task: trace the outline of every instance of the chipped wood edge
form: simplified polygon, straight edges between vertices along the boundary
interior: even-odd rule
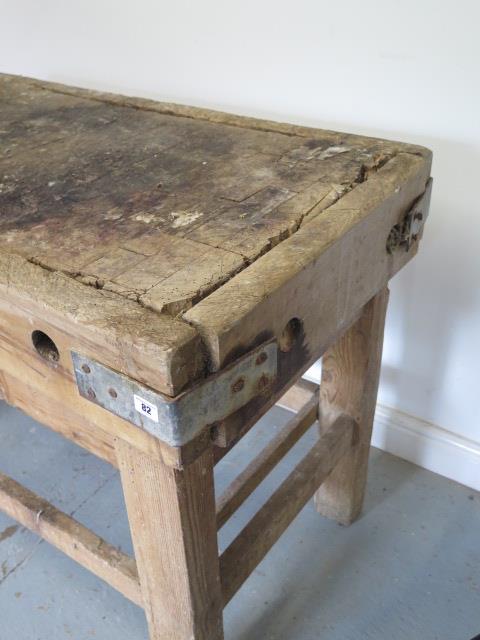
[[[137,109],[148,110],[163,114],[200,119],[212,122],[303,137],[311,137],[319,134],[329,137],[334,142],[340,137],[354,146],[374,142],[382,142],[378,139],[334,132],[288,124],[277,123],[198,108],[127,97],[60,85],[30,78],[23,78],[33,86],[45,90]],[[187,346],[179,359],[166,365],[165,379],[154,387],[172,397],[198,376],[200,349]],[[339,211],[343,213],[344,224],[339,232],[344,233],[349,230],[348,218],[352,221],[365,213],[358,210],[356,203],[350,204],[349,195],[356,193],[366,184],[370,185],[383,170],[379,169],[377,173],[342,197],[333,205],[320,214],[326,224],[315,229],[316,234],[325,232],[328,241],[328,216],[338,216]],[[231,283],[235,286],[244,280],[248,268],[242,271],[194,306],[192,311],[183,314],[183,320],[196,327],[213,357],[213,371],[222,366],[211,345],[207,328],[197,321],[196,313],[204,307],[204,303],[214,299],[215,293],[228,291]],[[402,154],[430,164],[431,152],[421,147],[399,143],[388,142],[384,150],[387,154],[394,155],[393,161]],[[275,260],[282,257],[277,251],[282,250],[286,244],[308,227],[311,232],[317,216],[313,215],[308,217],[298,231],[275,247],[252,264],[264,264],[268,256]],[[134,378],[151,383],[151,381],[128,372]],[[20,76],[8,76],[4,74],[4,78],[18,79]],[[192,353],[194,362],[185,362]],[[177,376],[179,380],[168,379],[170,375],[173,378]],[[351,206],[350,212],[345,210]],[[391,165],[391,159],[386,166]],[[371,208],[373,203],[367,203]],[[162,365],[157,371],[162,371]],[[164,314],[159,315],[165,319]]]
[[[427,159],[414,154],[400,153],[334,204],[309,220],[293,235],[278,245],[185,313],[183,318],[197,328],[209,350],[210,362],[214,371],[224,366],[234,353],[251,348],[262,332],[264,337],[280,337],[285,325],[299,310],[308,311],[301,320],[309,326],[305,333],[314,333],[311,356],[322,353],[326,347],[327,325],[330,332],[343,325],[417,253],[418,242],[412,246],[409,252],[401,251],[389,256],[385,248],[388,233],[425,189],[430,174],[431,156]],[[358,281],[358,267],[361,259],[365,264],[364,280]],[[325,307],[323,317],[319,305],[315,306],[310,288],[315,286],[315,297]]]
[[[36,316],[69,335],[79,351],[95,359],[102,353],[102,363],[113,368],[170,396],[178,394],[187,384],[201,375],[205,371],[200,338],[195,330],[184,321],[159,314],[121,296],[85,285],[61,272],[49,270],[33,263],[18,255],[2,252],[0,256],[0,294],[13,300],[32,316],[32,331]]]

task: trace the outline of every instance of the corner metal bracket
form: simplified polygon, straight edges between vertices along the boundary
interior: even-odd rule
[[[135,425],[172,446],[181,446],[190,441],[205,428],[219,422],[268,389],[277,376],[277,342],[272,340],[251,351],[223,370],[197,382],[193,386],[174,398],[166,396],[146,386],[83,355],[72,351],[72,357],[78,390],[81,396]]]
[[[387,251],[390,255],[397,249],[403,249],[408,252],[413,243],[415,243],[422,228],[428,216],[432,189],[432,178],[428,179],[425,192],[419,197],[405,215],[402,221],[394,226],[391,230],[387,240]]]

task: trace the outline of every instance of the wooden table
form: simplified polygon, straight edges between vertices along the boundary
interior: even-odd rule
[[[357,517],[362,505],[380,365],[388,280],[415,255],[429,206],[431,153],[417,146],[241,117],[196,108],[121,97],[6,75],[0,76],[0,384],[5,400],[120,469],[135,551],[133,560],[8,477],[0,475],[0,508],[65,552],[145,609],[152,640],[222,639],[222,609],[314,493],[318,512],[347,525]],[[318,442],[219,558],[216,533],[318,416],[321,429]],[[263,452],[253,452],[251,464],[215,502],[213,467],[276,401],[299,411]],[[321,391],[297,380],[323,354]]]

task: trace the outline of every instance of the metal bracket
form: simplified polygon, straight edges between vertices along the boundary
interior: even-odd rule
[[[172,446],[180,446],[186,444],[205,428],[224,419],[264,391],[272,384],[277,374],[277,341],[270,341],[250,352],[223,370],[197,382],[194,386],[174,398],[170,398],[146,386],[87,357],[72,351],[72,357],[78,390],[81,396],[139,427]]]
[[[402,248],[408,252],[413,243],[417,240],[419,234],[428,216],[432,186],[432,179],[430,178],[427,183],[426,190],[415,202],[405,215],[402,221],[394,226],[391,230],[387,240],[387,252],[391,255],[395,249]]]

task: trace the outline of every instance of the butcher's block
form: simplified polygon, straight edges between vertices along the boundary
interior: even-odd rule
[[[416,255],[429,209],[431,152],[419,146],[98,92],[9,75],[0,75],[0,391],[6,401],[120,469],[135,553],[131,558],[0,472],[0,508],[81,563],[145,609],[152,640],[220,640],[223,636],[222,610],[312,495],[321,514],[348,525],[358,516],[362,505],[380,365],[389,280]],[[318,442],[220,556],[216,533],[301,436],[318,420]],[[293,411],[291,420],[262,451],[252,451],[252,462],[215,500],[213,468],[276,402]],[[323,355],[321,387],[302,381],[301,375]]]

